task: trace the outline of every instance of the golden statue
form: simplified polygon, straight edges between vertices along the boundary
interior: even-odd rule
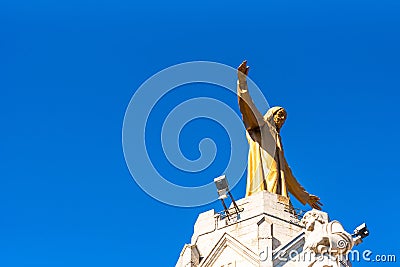
[[[320,198],[307,192],[299,183],[293,175],[291,170],[286,161],[281,140],[280,131],[288,115],[283,107],[271,107],[263,117],[255,106],[249,94],[246,79],[249,69],[246,60],[238,67],[238,84],[237,89],[239,106],[244,124],[246,128],[246,136],[249,143],[248,166],[248,170],[246,192],[246,197],[264,190],[284,196],[289,198],[288,191],[304,205],[307,203],[313,208],[320,210],[322,205]]]

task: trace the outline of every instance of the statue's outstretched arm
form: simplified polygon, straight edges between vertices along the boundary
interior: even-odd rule
[[[321,210],[321,206],[324,205],[320,202],[320,198],[314,195],[308,193],[305,189],[297,180],[294,176],[290,168],[287,163],[286,161],[285,164],[285,177],[287,186],[290,193],[304,205],[307,203],[313,208],[320,210]]]
[[[249,93],[246,79],[249,69],[247,65],[247,61],[243,61],[238,68],[238,75],[237,90],[239,106],[240,110],[242,114],[242,118],[246,128],[246,130],[250,131],[258,129],[265,124],[265,122],[262,115],[256,107]]]

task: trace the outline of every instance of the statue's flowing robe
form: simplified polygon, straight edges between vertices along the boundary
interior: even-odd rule
[[[246,129],[246,136],[249,144],[248,165],[248,170],[246,190],[246,197],[264,190],[287,197],[289,192],[304,205],[308,202],[310,195],[299,183],[293,175],[291,170],[287,163],[285,158],[280,135],[275,126],[273,119],[274,114],[278,111],[284,108],[278,107],[274,107],[268,110],[267,114],[263,117],[254,104],[249,94],[246,82],[240,83],[238,80],[238,87],[237,87],[239,106]]]

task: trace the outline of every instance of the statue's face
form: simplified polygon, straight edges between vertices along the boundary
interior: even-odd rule
[[[280,129],[283,125],[286,119],[287,115],[286,111],[284,109],[280,109],[274,116],[274,122],[277,128]]]

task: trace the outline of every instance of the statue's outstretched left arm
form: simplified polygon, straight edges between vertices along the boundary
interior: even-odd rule
[[[290,168],[286,162],[285,163],[285,170],[286,176],[285,176],[288,189],[289,192],[304,205],[307,203],[308,204],[313,208],[320,210],[321,210],[321,206],[324,205],[320,202],[320,198],[307,192],[304,188],[297,180],[292,173],[291,169]]]

